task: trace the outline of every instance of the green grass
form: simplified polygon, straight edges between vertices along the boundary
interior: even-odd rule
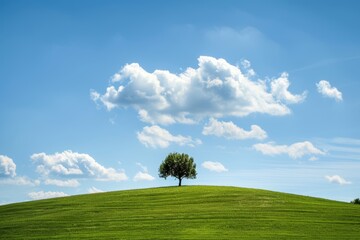
[[[261,190],[232,187],[192,186],[174,187],[123,191],[84,195],[13,204],[0,206],[0,239],[218,239],[360,239],[360,206],[351,204],[315,198]]]

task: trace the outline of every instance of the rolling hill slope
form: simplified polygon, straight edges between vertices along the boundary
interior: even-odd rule
[[[0,206],[0,239],[360,239],[360,206],[328,200],[261,190],[232,187],[197,186],[185,186],[111,192],[76,196],[13,204]]]

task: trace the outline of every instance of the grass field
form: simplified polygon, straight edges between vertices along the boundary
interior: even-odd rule
[[[192,186],[174,187],[133,190],[74,196],[69,197],[36,201],[0,206],[0,239],[360,239],[360,206],[351,204],[315,198],[261,190],[232,187]]]

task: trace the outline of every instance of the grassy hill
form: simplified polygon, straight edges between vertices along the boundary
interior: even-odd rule
[[[74,196],[0,206],[0,239],[218,239],[360,239],[360,206],[351,204],[315,198],[261,190],[230,187],[193,186],[175,187],[133,190]]]

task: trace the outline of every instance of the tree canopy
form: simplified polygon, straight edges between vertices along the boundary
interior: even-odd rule
[[[360,204],[360,199],[358,198],[357,198],[352,201],[351,202],[351,203],[356,204]]]
[[[161,164],[159,168],[159,177],[163,178],[167,179],[166,178],[170,176],[174,177],[179,180],[179,185],[177,186],[181,186],[182,179],[185,178],[191,179],[195,179],[197,174],[196,169],[196,164],[194,163],[194,159],[187,154],[174,152],[175,153],[170,153]]]

